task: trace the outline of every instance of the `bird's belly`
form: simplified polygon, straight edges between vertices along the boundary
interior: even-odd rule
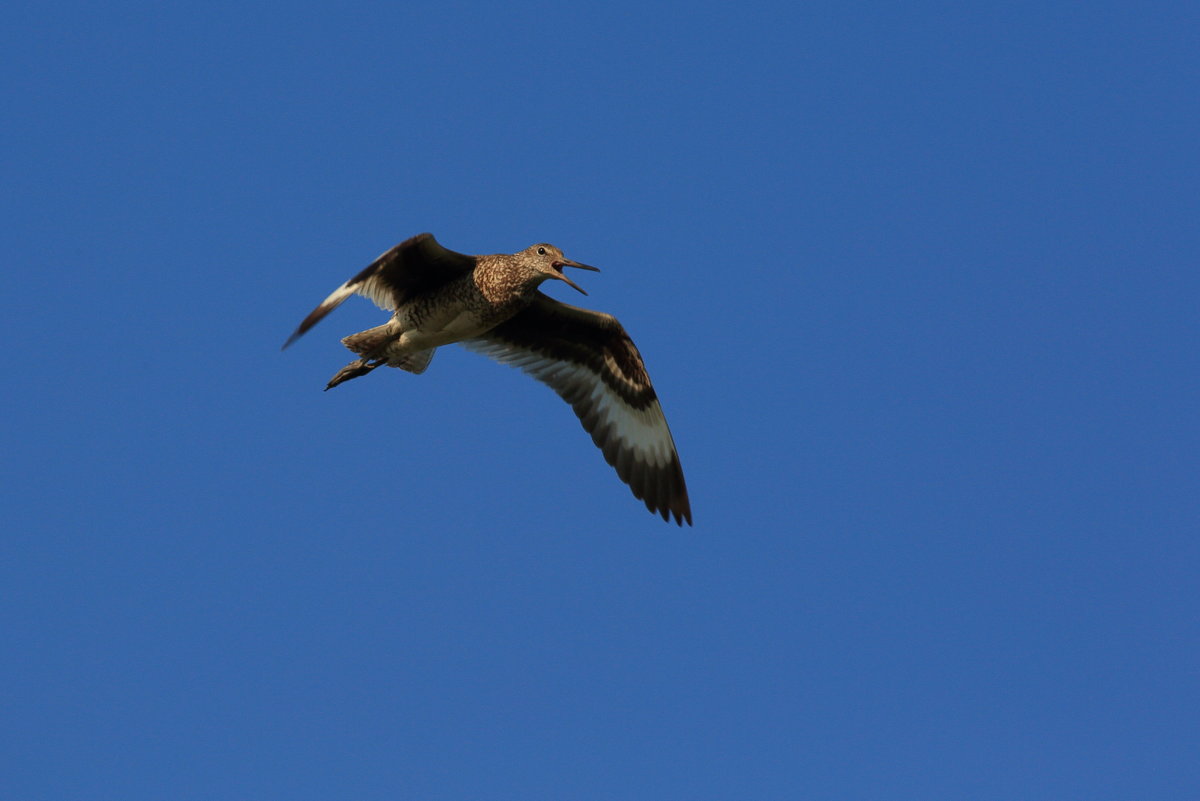
[[[403,333],[401,341],[405,347],[422,348],[436,347],[475,337],[484,332],[487,327],[481,323],[477,315],[464,311],[453,314],[449,314],[435,318],[423,320],[419,326],[410,328]]]

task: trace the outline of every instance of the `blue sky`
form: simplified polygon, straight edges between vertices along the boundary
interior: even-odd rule
[[[1194,799],[1200,791],[1200,681],[1197,316],[1200,199],[1198,10],[1186,3],[514,4],[26,4],[2,12],[3,255],[10,295],[3,318],[4,553],[0,563],[0,798],[35,799]],[[386,317],[363,299],[349,302],[285,354],[278,347],[317,301],[389,246],[425,229],[461,252],[510,252],[544,240],[604,272],[580,274],[589,306],[618,315],[644,354],[681,451],[697,525],[682,530],[649,515],[606,466],[564,403],[525,376],[457,348],[444,348],[423,377],[387,370],[323,394],[324,383],[349,357],[337,340]]]

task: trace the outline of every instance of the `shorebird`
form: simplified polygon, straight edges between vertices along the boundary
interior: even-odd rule
[[[559,248],[541,242],[515,254],[467,255],[446,249],[426,232],[396,245],[330,294],[302,322],[282,347],[286,348],[354,293],[366,297],[393,315],[387,323],[343,338],[341,343],[359,356],[330,379],[326,390],[386,365],[417,374],[425,372],[438,346],[456,343],[521,370],[554,389],[572,408],[610,465],[652,513],[692,525],[690,505],[680,462],[668,425],[637,348],[615,316],[560,303],[537,290],[545,279],[560,279],[581,293],[588,294],[563,272],[564,266],[598,272],[597,268],[567,259]]]

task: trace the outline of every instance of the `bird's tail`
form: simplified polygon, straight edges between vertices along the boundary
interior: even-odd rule
[[[342,338],[342,344],[356,354],[372,359],[383,358],[384,352],[389,341],[395,337],[395,333],[391,331],[388,325],[382,325]]]

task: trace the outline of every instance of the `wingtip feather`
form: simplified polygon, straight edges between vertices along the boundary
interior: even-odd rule
[[[303,332],[298,328],[285,342],[281,347],[281,351],[285,351],[287,349],[301,336]]]

